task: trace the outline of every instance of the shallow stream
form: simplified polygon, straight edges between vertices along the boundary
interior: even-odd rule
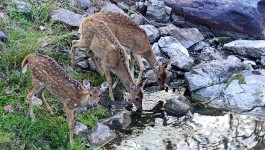
[[[165,150],[163,149],[172,150],[170,149],[179,150],[188,150],[205,149],[209,150],[214,149],[231,149],[235,150],[256,149],[265,149],[265,143],[264,139],[265,129],[265,119],[252,116],[243,115],[211,108],[198,108],[194,109],[187,115],[179,118],[167,115],[164,111],[162,107],[163,102],[167,99],[181,95],[181,93],[177,93],[160,91],[161,92],[146,92],[145,96],[144,113],[140,114],[132,114],[132,123],[126,130],[117,132],[118,136],[102,148],[106,149],[129,150]]]

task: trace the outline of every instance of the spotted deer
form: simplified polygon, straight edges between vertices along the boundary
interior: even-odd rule
[[[50,106],[45,99],[43,92],[46,89],[57,97],[61,99],[63,102],[64,107],[66,111],[66,115],[69,128],[70,136],[70,143],[73,144],[74,142],[73,135],[74,121],[74,117],[73,112],[78,108],[86,107],[90,105],[96,107],[99,101],[101,92],[106,90],[108,86],[108,82],[104,82],[100,87],[90,87],[90,81],[84,80],[82,85],[77,81],[72,78],[51,58],[47,56],[40,55],[34,54],[28,54],[24,59],[22,63],[22,72],[25,73],[28,67],[30,68],[32,80],[32,86],[28,92],[27,97],[30,109],[30,116],[33,121],[35,117],[33,110],[32,100],[35,96],[40,98],[44,104],[46,108],[50,114],[54,114]]]
[[[131,62],[132,70],[132,76],[134,73],[133,68],[136,61],[140,67],[140,70],[139,75],[137,81],[138,82],[141,80],[143,72],[145,69],[143,62],[141,58],[141,57],[145,58],[152,67],[156,75],[157,81],[159,86],[161,90],[165,89],[165,83],[167,75],[166,69],[166,65],[161,65],[157,60],[155,55],[152,50],[151,46],[145,31],[142,29],[136,24],[128,17],[118,12],[98,12],[84,19],[86,20],[93,19],[97,19],[102,21],[107,24],[107,25],[112,32],[121,44],[131,49],[131,53],[132,63]],[[73,52],[72,59],[72,66],[76,65],[75,64],[75,56]]]
[[[81,34],[79,40],[74,40],[72,43],[72,51],[74,55],[77,48],[84,48],[89,49],[89,53],[92,59],[96,66],[97,70],[100,74],[105,75],[106,78],[109,84],[109,96],[113,104],[114,98],[112,91],[112,80],[110,72],[114,73],[124,85],[126,89],[129,93],[129,99],[137,108],[137,110],[142,111],[142,106],[143,94],[141,88],[143,81],[139,81],[135,83],[134,79],[133,79],[129,70],[129,62],[128,57],[125,51],[118,41],[109,28],[106,23],[100,20],[91,18],[85,18],[81,23],[80,28]],[[114,105],[111,106],[114,107]]]

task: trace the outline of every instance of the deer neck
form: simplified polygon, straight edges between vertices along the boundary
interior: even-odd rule
[[[133,79],[130,73],[128,68],[127,68],[122,64],[120,64],[120,67],[110,69],[117,75],[117,76],[121,81],[125,87],[128,92],[130,89],[130,85],[135,82],[133,80]]]

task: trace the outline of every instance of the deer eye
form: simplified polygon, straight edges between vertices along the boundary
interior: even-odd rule
[[[102,97],[100,95],[97,97]]]
[[[158,81],[161,81],[161,78],[158,78]]]
[[[134,99],[137,101],[139,101],[139,98]]]
[[[90,92],[90,97],[92,97],[92,94]]]

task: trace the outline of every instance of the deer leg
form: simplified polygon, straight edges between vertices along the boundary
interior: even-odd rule
[[[33,84],[28,93],[27,96],[28,101],[30,109],[30,116],[33,122],[35,118],[35,116],[33,110],[33,106],[32,101],[34,97],[35,94],[39,92],[39,89],[40,91],[42,87],[37,82],[33,82]]]
[[[98,73],[102,75],[103,73],[104,75],[102,68],[100,66],[100,62],[94,55],[93,51],[91,50],[89,50],[88,53],[93,62],[95,66],[97,71],[98,71]]]
[[[49,104],[47,102],[44,96],[44,93],[43,93],[45,89],[44,86],[39,92],[37,95],[37,97],[39,97],[41,99],[45,106],[48,112],[52,115],[54,115],[54,113],[51,108]]]
[[[131,74],[134,81],[134,68],[136,60],[135,59],[133,55],[131,55],[131,64],[130,62],[131,66]]]
[[[114,108],[114,97],[112,91],[112,80],[111,76],[110,71],[109,69],[104,69],[104,73],[106,77],[107,82],[108,80],[109,86],[109,96],[111,100],[111,105],[109,106]]]
[[[142,60],[140,55],[135,55],[134,57],[136,60],[140,68],[140,70],[137,81],[136,82],[136,83],[140,83],[141,79],[142,79],[142,75],[145,69],[145,67]]]
[[[73,110],[66,108],[66,113],[69,130],[70,136],[70,144],[73,145],[74,143],[73,135],[74,125],[74,119]]]
[[[76,52],[76,50],[79,46],[79,40],[74,40],[72,41],[72,45],[71,49],[72,55],[71,64],[72,68],[74,68],[76,64],[75,56]]]
[[[115,82],[112,86],[113,89],[115,89],[119,81],[119,78],[117,78]]]

